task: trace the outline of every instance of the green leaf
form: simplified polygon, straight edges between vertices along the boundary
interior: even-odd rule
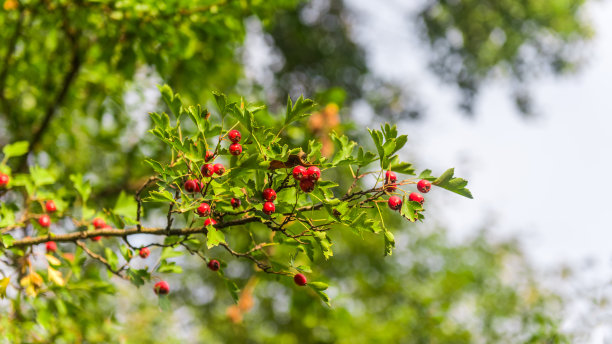
[[[210,226],[209,227],[207,235],[207,246],[209,249],[218,245],[221,243],[225,243],[225,237],[223,232],[214,228]]]
[[[162,311],[168,312],[171,311],[171,304],[168,295],[159,295],[158,298],[158,305]]]
[[[158,162],[152,159],[145,159],[145,162],[152,167],[154,171],[161,175],[165,175],[165,170],[161,164],[161,163]]]
[[[315,282],[308,282],[308,286],[315,290],[322,291],[328,289],[328,284],[323,282],[313,281]]]
[[[322,290],[317,288],[317,284],[320,283],[325,284],[321,282],[312,282],[307,284],[321,299],[328,307],[331,307],[330,302],[330,300],[327,294],[324,291],[322,291],[326,289],[322,289]],[[315,284],[314,286],[312,285]]]
[[[113,212],[116,214],[131,218],[136,216],[137,208],[137,203],[133,196],[129,196],[122,190],[116,202]]]
[[[329,259],[329,257],[333,256],[333,253],[331,248],[332,244],[331,241],[325,232],[313,231],[313,235],[315,239],[319,244],[322,250],[323,256],[324,254],[325,259]]]
[[[415,222],[418,218],[419,220],[418,212],[424,211],[423,210],[422,204],[419,203],[414,201],[408,201],[404,195],[401,211],[401,215],[407,219],[412,222]]]
[[[118,258],[114,251],[111,248],[107,247],[105,249],[105,253],[106,259],[109,264],[113,270],[116,270],[118,266]]]
[[[171,88],[168,85],[158,86],[158,88],[162,95],[163,100],[168,106],[174,115],[179,118],[181,114],[181,109],[182,103],[179,93],[174,94]],[[168,125],[162,127],[165,128],[169,127],[169,122]]]
[[[238,303],[240,290],[236,284],[232,281],[228,279],[226,279],[225,282],[229,292],[230,292],[230,294],[235,303]]]
[[[393,235],[390,231],[386,230],[384,231],[385,247],[385,256],[392,255],[392,251],[395,246],[395,240]]]
[[[145,269],[127,269],[127,274],[129,278],[131,283],[135,285],[137,287],[144,285],[146,281],[150,280],[150,273]]]
[[[162,191],[150,191],[147,198],[142,199],[146,202],[160,202],[165,203],[169,202],[174,203],[175,201],[172,195],[169,191],[165,190],[160,190]]]
[[[178,265],[174,262],[169,262],[165,260],[162,260],[157,270],[160,273],[182,273],[183,271],[182,267]]]
[[[385,155],[383,147],[383,135],[380,131],[368,129],[369,133],[373,140],[378,152],[379,156],[381,160],[381,167],[382,165],[382,159],[383,161]]]
[[[185,253],[178,251],[171,247],[164,247],[161,254],[160,259],[162,259],[162,260],[176,257],[181,256]]]
[[[20,141],[10,144],[9,144],[3,147],[4,159],[8,159],[8,158],[21,156],[27,153],[29,148],[29,142],[27,141]]]
[[[419,174],[418,178],[421,179],[427,180],[432,182],[436,180],[436,177],[431,176],[431,173],[432,171],[428,169],[426,169]]]
[[[402,162],[396,161],[399,159],[394,159],[391,163],[389,167],[389,170],[398,173],[410,175],[414,175],[415,171],[411,163]]]
[[[74,174],[69,177],[72,182],[74,187],[77,191],[81,197],[84,205],[86,203],[91,193],[91,186],[88,181],[84,181],[83,178],[82,174]]]
[[[290,96],[288,97],[287,106],[287,110],[285,120],[285,125],[289,124],[293,122],[301,119],[310,115],[309,113],[316,105],[315,101],[308,99],[304,99],[303,96],[300,96],[293,106]]]
[[[473,197],[469,189],[464,187],[469,183],[465,180],[457,177],[453,178],[454,172],[454,168],[451,168],[446,171],[432,183],[432,184],[456,193],[465,197],[472,199]]]
[[[39,187],[38,186],[54,184],[56,180],[54,176],[46,169],[40,167],[36,165],[30,167],[30,174],[35,186]]]
[[[8,248],[13,245],[13,244],[15,240],[10,234],[4,234],[0,236],[0,240],[5,248]]]
[[[227,97],[224,94],[214,91],[216,92],[212,92],[218,107],[222,117],[226,114]]]

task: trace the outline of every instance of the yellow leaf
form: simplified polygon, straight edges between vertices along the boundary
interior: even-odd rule
[[[36,272],[32,271],[29,276],[30,276],[30,278],[31,284],[38,288],[39,286],[40,288],[43,284],[43,280],[42,277],[38,274]]]
[[[56,266],[61,265],[61,261],[55,257],[51,255],[47,254],[46,253],[46,258],[49,263],[50,264]]]
[[[48,268],[48,272],[49,280],[58,285],[59,286],[64,286],[65,282],[60,271],[53,269],[50,265]]]
[[[8,286],[10,281],[10,277],[7,277],[0,280],[0,298],[5,298],[6,294],[6,290]]]
[[[8,11],[10,10],[14,10],[18,8],[18,1],[16,0],[6,0],[4,3],[3,8]]]

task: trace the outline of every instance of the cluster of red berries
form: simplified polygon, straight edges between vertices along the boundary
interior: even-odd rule
[[[0,174],[0,187],[6,187],[8,184],[10,180],[10,178],[7,174],[1,173]]]
[[[395,173],[391,171],[387,171],[385,175],[385,190],[391,192],[397,190],[397,177]],[[388,205],[390,209],[397,211],[401,209],[402,205],[402,199],[397,196],[391,196],[388,200]],[[431,188],[431,183],[427,180],[420,180],[417,184],[417,188],[420,192],[425,193],[429,192]],[[425,200],[423,196],[417,192],[413,192],[409,194],[409,201],[414,201],[422,204]]]
[[[300,182],[300,187],[303,192],[309,193],[313,191],[315,187],[316,182],[320,179],[321,173],[320,169],[315,166],[306,167],[299,165],[294,167],[292,174],[295,180]]]
[[[232,143],[229,147],[229,151],[231,155],[237,156],[241,154],[242,152],[242,146],[238,143],[241,139],[241,133],[237,130],[232,130],[228,132],[228,137]]]
[[[274,213],[275,209],[274,200],[276,200],[277,196],[277,194],[275,190],[271,188],[263,189],[262,196],[265,201],[265,202],[262,209],[265,214],[270,215]]]
[[[43,214],[38,218],[38,222],[41,227],[47,228],[49,227],[51,223],[51,219],[49,215],[47,214]],[[48,200],[50,201],[45,202],[45,210],[50,213],[54,213],[57,209],[56,205],[53,200]]]

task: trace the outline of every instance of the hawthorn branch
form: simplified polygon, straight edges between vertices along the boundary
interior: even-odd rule
[[[103,229],[83,231],[57,235],[46,235],[26,238],[14,241],[11,247],[25,247],[48,242],[48,241],[61,242],[74,242],[80,239],[85,239],[97,236],[106,237],[120,237],[138,234],[145,234],[165,236],[179,236],[202,233],[206,234],[207,230],[205,227],[174,229],[167,230],[166,228],[147,228],[143,227],[140,231],[138,228],[122,229]],[[215,228],[223,228],[255,222],[263,222],[259,217],[247,217],[240,219],[234,220],[216,224]]]
[[[90,250],[82,241],[76,239],[75,244],[82,248],[84,252],[85,252],[92,258],[100,262],[106,266],[106,268],[114,274],[123,279],[127,279],[128,278],[120,273],[122,269],[118,270],[113,269],[109,262],[103,257]]]
[[[152,183],[158,180],[159,179],[155,176],[151,176],[137,191],[135,195],[135,199],[137,202],[137,227],[139,230],[142,229],[141,218],[142,208],[142,204],[141,193]]]

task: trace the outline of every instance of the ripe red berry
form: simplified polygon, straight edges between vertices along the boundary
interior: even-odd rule
[[[400,197],[396,196],[391,196],[388,200],[388,204],[389,208],[393,210],[397,210],[401,209],[402,204],[402,200]]]
[[[204,226],[215,225],[218,223],[213,219],[211,218],[207,218],[204,223]]]
[[[242,152],[242,147],[239,143],[235,143],[231,145],[230,144],[229,150],[230,154],[234,155],[235,156],[240,155]]]
[[[320,177],[321,173],[320,169],[318,167],[314,166],[311,166],[307,169],[306,174],[307,178],[314,182],[318,181]]]
[[[241,139],[241,133],[237,130],[232,130],[228,132],[228,137],[232,143],[238,143]]]
[[[0,174],[0,187],[2,187],[6,186],[9,182],[10,181],[10,177],[8,175],[1,173]]]
[[[231,202],[231,204],[234,209],[240,207],[241,205],[241,200],[236,198],[232,198],[230,202]]]
[[[265,201],[272,202],[277,198],[277,195],[274,189],[268,188],[264,190],[263,189],[262,195]]]
[[[417,183],[417,187],[420,192],[425,193],[429,192],[431,188],[431,182],[430,182],[427,180],[421,180]]]
[[[299,286],[303,286],[307,284],[307,280],[305,276],[303,274],[299,273],[295,275],[294,276],[294,280],[295,284]]]
[[[91,238],[91,240],[96,242],[101,240],[102,238],[102,236],[95,236]]]
[[[50,200],[45,203],[45,207],[48,213],[49,212],[55,212],[57,210],[56,205],[53,200]]]
[[[94,218],[94,220],[92,222],[93,226],[97,229],[99,229],[103,228],[106,224],[104,220],[100,218]]]
[[[206,151],[205,157],[205,161],[207,162],[214,158],[214,153],[210,151]]]
[[[218,163],[213,166],[214,172],[215,173],[220,176],[224,174],[225,172],[225,167],[220,163]]]
[[[148,257],[150,255],[150,251],[149,248],[145,247],[142,247],[139,251],[139,256],[144,259]]]
[[[300,181],[300,187],[303,192],[309,193],[313,191],[315,187],[315,186],[314,182],[308,179],[305,178]]]
[[[39,217],[38,221],[41,226],[46,228],[50,226],[51,222],[49,215],[44,214]]]
[[[299,166],[295,166],[292,172],[293,178],[299,181],[303,179],[303,177],[307,174],[307,170],[304,166],[298,165]]]
[[[169,287],[168,283],[164,281],[160,281],[155,284],[153,290],[154,288],[154,292],[158,295],[164,295],[168,294],[170,290]]]
[[[409,196],[409,200],[412,201],[414,201],[422,204],[424,202],[424,198],[421,194],[414,192],[412,192]]]
[[[389,183],[391,184],[385,184],[385,190],[389,192],[393,192],[393,191],[397,190],[397,184],[393,183]]]
[[[211,177],[214,173],[214,166],[211,164],[206,164],[201,167],[201,172],[203,176],[207,177]]]
[[[210,213],[210,209],[211,211],[210,205],[207,203],[201,203],[197,209],[197,212],[199,216],[203,217],[204,216],[208,216]]]
[[[263,212],[266,214],[270,215],[275,212],[275,207],[274,203],[270,202],[265,202],[263,206]]]
[[[219,261],[218,261],[214,259],[210,260],[208,264],[207,264],[209,269],[213,271],[218,271],[220,269],[220,265]]]
[[[47,253],[54,252],[57,250],[57,246],[56,242],[50,241],[48,242],[46,242],[46,249]]]
[[[194,179],[189,179],[191,180],[187,180],[184,184],[185,191],[189,192],[190,193],[196,192],[200,192],[202,187],[202,185],[198,180]]]
[[[395,173],[391,171],[387,171],[385,175],[385,184],[394,183],[397,181],[397,177]]]

